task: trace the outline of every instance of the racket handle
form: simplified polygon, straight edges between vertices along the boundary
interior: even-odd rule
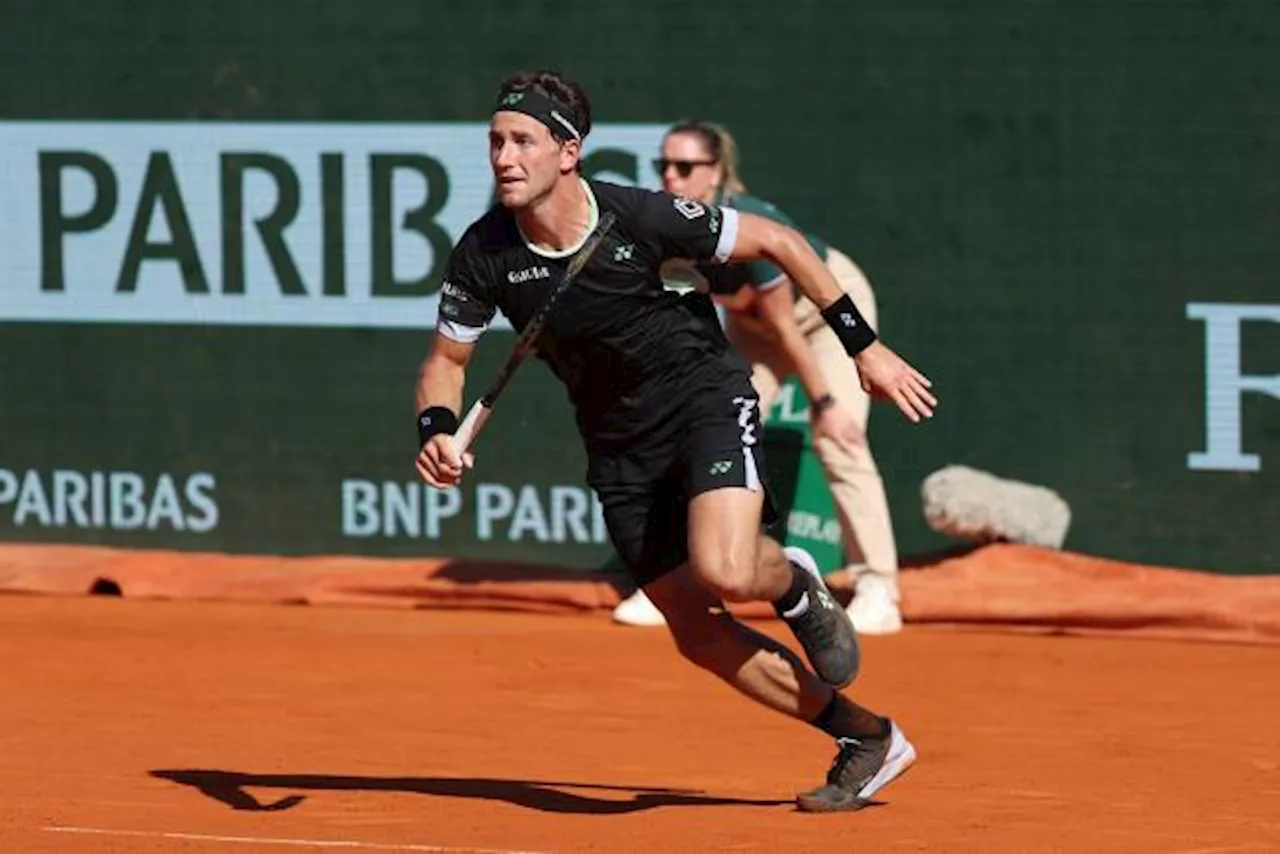
[[[476,401],[469,410],[453,436],[454,447],[459,456],[466,453],[492,412],[490,408],[484,405],[482,401]]]

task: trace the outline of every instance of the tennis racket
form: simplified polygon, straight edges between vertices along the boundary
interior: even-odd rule
[[[492,412],[493,407],[517,369],[527,356],[535,350],[538,339],[555,304],[585,266],[616,220],[614,212],[604,212],[595,227],[582,246],[569,262],[562,276],[551,289],[544,302],[519,336],[509,356],[488,389],[470,408],[453,437],[454,447],[459,456],[467,451]]]

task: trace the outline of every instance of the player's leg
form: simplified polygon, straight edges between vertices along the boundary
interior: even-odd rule
[[[749,338],[733,335],[733,328],[730,324],[729,337],[751,364],[752,375],[751,380],[759,401],[760,416],[763,421],[780,387],[783,366],[777,362],[777,353]],[[666,618],[641,586],[623,600],[613,609],[612,618],[615,622],[625,625],[650,627],[663,625]]]
[[[678,649],[685,657],[766,706],[808,722],[838,740],[838,754],[825,785],[799,797],[801,809],[851,809],[899,773],[911,762],[902,745],[909,747],[888,721],[849,701],[806,670],[793,653],[780,644],[740,624],[724,611],[721,600],[696,578],[688,564],[688,501],[678,468],[647,480],[626,459],[592,460],[590,477],[603,505],[606,526],[620,557],[662,610]],[[652,456],[661,463],[662,453]]]
[[[837,755],[824,785],[798,795],[799,808],[813,812],[856,809],[913,763],[916,752],[894,723],[853,702],[814,676],[787,647],[739,622],[724,609],[722,602],[695,578],[686,564],[650,580],[645,586],[651,600],[662,611],[678,650],[687,660],[712,673],[748,697],[769,708],[808,723],[836,740]]]
[[[695,579],[687,563],[647,583],[644,589],[666,618],[667,626],[680,653],[694,664],[716,675],[749,697],[774,710],[802,720],[813,720],[832,697],[833,689],[804,667],[799,658],[787,647],[739,622],[725,608],[722,600]]]
[[[731,376],[691,398],[681,457],[684,493],[687,497],[688,553],[692,576],[718,598],[734,602],[769,601],[796,635],[818,675],[831,684],[843,687],[855,678],[858,666],[857,639],[848,617],[831,596],[812,557],[795,546],[784,551],[775,541],[760,534],[765,507],[772,511],[763,482],[758,404],[754,392],[744,378]]]

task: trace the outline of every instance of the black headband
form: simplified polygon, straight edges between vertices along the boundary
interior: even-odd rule
[[[531,89],[509,92],[500,99],[494,111],[513,111],[525,114],[543,123],[557,139],[564,141],[573,140],[582,141],[582,135],[573,122],[573,111],[559,102]]]

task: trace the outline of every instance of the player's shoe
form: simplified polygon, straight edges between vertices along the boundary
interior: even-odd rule
[[[897,725],[886,719],[890,734],[881,738],[837,738],[838,752],[823,786],[797,795],[797,806],[801,811],[816,812],[829,812],[857,810],[865,806],[875,793],[904,773],[914,762],[917,756],[915,748],[905,737]]]
[[[783,549],[787,559],[793,566],[803,570],[808,585],[798,605],[789,612],[781,614],[803,647],[816,674],[827,683],[838,688],[846,686],[854,680],[859,670],[859,652],[856,634],[850,618],[829,591],[813,557],[802,548],[790,546]]]

